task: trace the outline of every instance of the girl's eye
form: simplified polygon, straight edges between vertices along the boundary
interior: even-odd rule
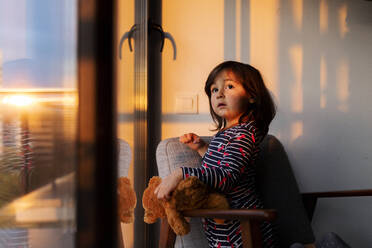
[[[226,88],[231,89],[235,87],[231,84],[230,84],[226,86],[228,87]]]
[[[219,90],[216,88],[212,88],[211,91],[213,93],[215,93]]]

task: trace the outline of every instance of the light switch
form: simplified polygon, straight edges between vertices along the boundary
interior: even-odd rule
[[[181,95],[176,95],[175,100],[175,112],[179,114],[197,114],[198,112],[198,95],[196,94],[183,94]]]

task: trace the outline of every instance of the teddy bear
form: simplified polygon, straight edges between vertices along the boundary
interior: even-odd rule
[[[155,188],[160,184],[162,179],[159,177],[155,176],[150,179],[148,186],[143,193],[142,204],[145,211],[144,222],[150,224],[155,223],[157,219],[166,217],[170,226],[177,235],[184,235],[190,232],[190,226],[183,215],[182,211],[196,209],[228,209],[229,205],[225,196],[214,191],[202,182],[195,176],[191,176],[184,179],[179,183],[173,192],[169,200],[159,200],[154,193]]]
[[[120,221],[124,223],[132,223],[134,220],[134,209],[136,205],[137,201],[136,194],[134,190],[131,185],[129,178],[125,177],[120,177],[118,180],[117,190],[118,198],[118,210]]]

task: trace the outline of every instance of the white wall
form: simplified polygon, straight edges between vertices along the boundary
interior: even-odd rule
[[[210,70],[223,60],[239,60],[251,64],[260,70],[278,105],[278,113],[271,126],[270,132],[280,138],[286,148],[302,192],[316,191],[372,188],[371,174],[372,136],[371,128],[372,120],[372,3],[364,0],[224,0],[187,0],[163,0],[163,28],[174,36],[178,49],[178,58],[173,62],[170,42],[165,44],[163,59],[163,123],[162,134],[163,138],[178,136],[191,130],[202,135],[210,135],[212,127],[207,99],[203,92],[204,83]],[[333,231],[341,235],[352,247],[368,247],[372,242],[372,232],[368,222],[372,217],[372,197],[322,200],[318,203],[313,222],[314,230],[317,236],[329,231]],[[177,94],[199,95],[198,114],[190,115],[178,114],[175,104]]]

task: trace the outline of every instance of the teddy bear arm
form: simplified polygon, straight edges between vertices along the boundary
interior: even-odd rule
[[[145,211],[144,220],[145,223],[150,224],[155,223],[157,221],[158,217],[159,216],[156,216],[153,212],[149,211]]]
[[[189,224],[184,217],[181,212],[179,212],[174,208],[166,207],[165,210],[168,222],[171,227],[175,233],[175,234],[180,235],[185,235],[190,232],[190,226]]]
[[[132,223],[134,220],[134,212],[129,210],[128,211],[122,212],[119,213],[120,221],[124,223]]]

